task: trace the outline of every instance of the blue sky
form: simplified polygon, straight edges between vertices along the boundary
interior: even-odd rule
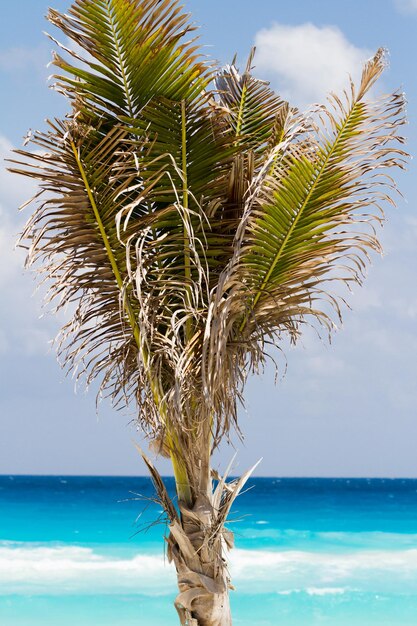
[[[343,327],[336,334],[330,347],[308,333],[296,349],[284,346],[289,370],[275,386],[273,370],[267,370],[262,377],[248,381],[246,411],[241,410],[241,426],[246,436],[243,445],[235,440],[238,456],[236,472],[263,458],[258,474],[289,476],[417,476],[417,363],[417,206],[415,162],[411,162],[407,173],[397,177],[405,199],[399,198],[398,209],[387,208],[387,222],[381,235],[385,250],[385,258],[374,257],[365,286],[355,289],[349,300],[353,310],[345,312]],[[41,293],[34,294],[33,279],[22,271],[23,253],[13,251],[13,244],[26,216],[17,213],[17,207],[32,194],[32,184],[0,171],[0,473],[105,474],[135,474],[144,471],[131,442],[138,437],[129,423],[131,416],[115,412],[104,402],[96,415],[94,391],[74,393],[73,381],[64,377],[47,343],[59,329],[59,320],[41,314]],[[346,2],[298,0],[294,4],[277,0],[210,0],[186,0],[185,4],[201,27],[200,37],[207,53],[226,64],[236,51],[243,65],[251,45],[257,43],[257,75],[270,80],[275,89],[301,107],[324,98],[327,91],[342,88],[349,73],[358,75],[361,62],[382,45],[390,50],[390,66],[376,91],[383,92],[401,86],[407,94],[409,124],[406,129],[409,153],[417,153],[417,83],[414,70],[417,57],[417,0],[350,0]],[[47,88],[48,63],[53,46],[41,33],[50,29],[43,18],[49,4],[43,0],[23,0],[4,4],[0,26],[0,154],[3,159],[13,146],[20,146],[27,129],[42,127],[44,118],[63,115],[66,106],[61,97]],[[224,464],[234,452],[233,446],[225,446],[217,463]],[[51,4],[64,12],[69,2],[57,0]]]

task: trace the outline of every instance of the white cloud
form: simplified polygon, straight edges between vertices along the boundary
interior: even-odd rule
[[[19,352],[29,355],[39,353],[45,354],[49,348],[48,340],[55,335],[56,331],[52,320],[39,320],[41,312],[41,300],[39,295],[33,296],[34,284],[29,273],[25,273],[23,268],[25,252],[16,248],[16,241],[27,215],[18,214],[18,207],[32,196],[35,188],[33,182],[7,172],[4,168],[0,168],[0,287],[1,297],[0,320],[0,354]],[[12,144],[5,138],[0,135],[0,160],[3,165],[5,158],[11,157]]]
[[[51,337],[52,328],[50,322],[40,321],[41,307],[40,297],[33,296],[34,284],[29,275],[23,275],[24,251],[15,249],[16,235],[15,228],[4,214],[0,213],[1,218],[0,233],[0,287],[2,304],[0,312],[0,326],[2,330],[0,337],[0,354],[18,351],[28,355],[38,353],[44,354],[49,350],[48,342]]]
[[[395,0],[395,4],[399,11],[403,13],[417,13],[417,0]]]
[[[323,101],[327,93],[333,90],[339,92],[348,86],[349,74],[357,81],[364,61],[372,56],[371,50],[356,47],[346,39],[345,35],[335,26],[318,27],[310,23],[295,26],[291,26],[275,23],[272,27],[258,32],[255,39],[257,50],[255,60],[258,71],[266,75],[280,94],[302,108],[314,102]]]
[[[6,168],[11,165],[6,160],[17,156],[12,154],[13,146],[6,138],[0,135],[0,260],[0,285],[2,289],[13,283],[18,273],[22,269],[24,256],[22,252],[15,250],[15,244],[19,233],[23,226],[26,216],[18,211],[19,206],[34,194],[35,187],[33,181],[8,172]]]
[[[14,146],[8,139],[0,134],[0,211],[10,224],[16,224],[16,232],[25,220],[25,216],[18,212],[17,208],[30,197],[34,194],[35,187],[33,182],[28,178],[19,177],[7,171],[7,167],[12,167],[12,164],[7,162],[7,159],[19,159],[18,155],[13,155],[12,151]]]
[[[14,248],[16,237],[14,233],[14,230],[4,212],[0,209],[1,226],[0,227],[0,256],[1,260],[0,267],[0,288],[2,289],[7,288],[7,286],[14,283],[15,278],[23,264],[23,259],[21,254],[17,251]]]

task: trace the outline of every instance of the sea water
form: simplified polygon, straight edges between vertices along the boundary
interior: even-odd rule
[[[235,626],[417,626],[417,480],[291,479],[254,478],[234,506],[229,526],[235,532],[236,548],[230,554],[230,571],[236,590],[231,595]],[[153,488],[148,478],[70,477],[34,477],[2,476],[0,480],[0,625],[8,626],[177,626],[177,617],[172,605],[176,590],[174,571],[165,558],[163,537],[167,534],[166,520],[160,507],[152,503]],[[168,477],[168,487],[172,491],[174,482]]]

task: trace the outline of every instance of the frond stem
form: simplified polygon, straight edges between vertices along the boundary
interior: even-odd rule
[[[248,89],[247,85],[247,81],[245,80],[242,90],[237,120],[236,129],[236,136],[239,136],[241,132],[243,124],[244,116],[244,108],[245,108]]]
[[[153,378],[150,367],[150,360],[149,353],[146,346],[141,339],[140,332],[131,303],[129,301],[127,293],[108,237],[92,190],[89,184],[86,172],[82,163],[79,152],[74,142],[72,140],[70,144],[92,208],[118,286],[122,294],[123,308],[127,316],[133,332],[134,338],[142,358],[155,402],[160,412],[167,429],[167,442],[169,447],[177,489],[179,499],[191,505],[192,499],[191,490],[185,465],[177,455],[176,437],[169,427],[169,421],[163,401],[163,394],[159,387],[159,382]]]
[[[182,166],[183,192],[184,224],[184,265],[186,297],[186,302],[189,310],[191,310],[191,273],[190,250],[190,241],[187,229],[189,201],[187,162],[187,138],[186,115],[186,100],[181,100],[181,115],[182,137]],[[186,341],[190,340],[192,335],[192,322],[189,316],[187,315],[185,330],[186,337]]]
[[[123,296],[123,307],[127,315],[132,328],[135,340],[139,348],[146,367],[148,366],[149,360],[149,355],[145,347],[141,341],[139,328],[136,321],[134,312],[128,299],[122,278],[108,237],[106,232],[92,191],[83,165],[80,158],[79,152],[74,142],[70,141],[71,147],[91,205],[93,210],[102,239],[118,286]]]
[[[127,73],[125,69],[124,61],[120,47],[114,23],[114,15],[112,14],[109,2],[106,2],[106,6],[110,25],[114,39],[114,43],[121,73],[125,92],[126,100],[127,106],[128,104],[129,113],[132,118],[134,117],[134,111],[129,88],[128,81]]]

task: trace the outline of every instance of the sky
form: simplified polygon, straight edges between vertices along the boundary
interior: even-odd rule
[[[330,346],[309,332],[295,349],[283,344],[286,364],[281,358],[278,381],[272,366],[261,376],[249,380],[246,390],[246,407],[240,411],[240,424],[245,437],[242,443],[235,435],[214,460],[220,471],[236,451],[235,473],[241,472],[262,458],[257,474],[281,476],[417,477],[417,223],[416,164],[412,160],[406,173],[397,176],[403,197],[398,197],[398,208],[387,207],[387,220],[381,235],[385,256],[374,256],[365,284],[349,295],[350,310],[345,310],[343,326],[336,333]],[[32,275],[23,271],[24,253],[14,249],[14,242],[30,212],[16,210],[35,191],[31,183],[5,172],[3,162],[13,147],[20,147],[28,128],[44,128],[44,119],[65,114],[63,98],[47,88],[52,44],[42,33],[54,31],[43,18],[49,4],[43,0],[23,0],[3,3],[0,36],[0,474],[75,474],[138,475],[145,471],[132,442],[141,440],[131,423],[132,415],[114,411],[105,401],[96,408],[94,391],[74,390],[74,380],[65,377],[49,344],[62,323],[42,309],[42,293],[36,292]],[[380,45],[390,50],[390,65],[375,92],[383,93],[400,87],[407,93],[409,125],[405,129],[410,154],[417,154],[417,80],[414,73],[417,56],[417,0],[299,0],[291,3],[280,0],[184,0],[200,29],[200,38],[206,53],[225,65],[237,51],[242,67],[253,44],[257,46],[255,75],[270,81],[276,91],[302,109],[324,98],[330,90],[342,90],[350,75],[358,77],[361,65]],[[66,0],[55,0],[52,7],[64,12],[71,4]],[[168,473],[168,465],[161,463],[161,472]]]

